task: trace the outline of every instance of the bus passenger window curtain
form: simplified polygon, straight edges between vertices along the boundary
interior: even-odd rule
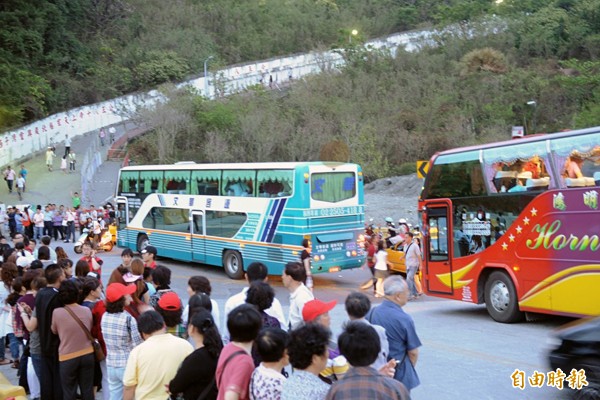
[[[123,171],[121,172],[122,192],[130,192],[131,188],[131,182],[132,180],[134,189],[137,185],[138,175],[138,171]]]
[[[269,183],[274,183],[279,189],[280,194],[291,194],[293,185],[293,170],[258,170],[257,175],[257,187],[260,189],[262,186],[268,193],[268,189],[265,189],[271,184]]]
[[[199,194],[199,190],[198,185],[201,182],[219,182],[221,175],[221,170],[196,170],[192,171],[191,194],[195,194],[195,195]]]
[[[257,174],[257,180],[259,184],[264,183],[270,181],[282,183],[287,183],[291,188],[293,177],[293,170],[259,170]]]
[[[158,181],[158,186],[156,190],[159,194],[164,192],[164,188],[163,171],[140,171],[140,179],[144,179],[144,193],[152,193],[152,181]]]
[[[168,182],[170,180],[179,181],[184,181],[188,182],[190,179],[190,171],[188,170],[186,171],[165,171],[165,178]]]

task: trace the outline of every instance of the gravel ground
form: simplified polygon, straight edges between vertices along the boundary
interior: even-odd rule
[[[410,223],[416,227],[418,218],[417,209],[417,200],[421,190],[423,180],[417,178],[416,173],[411,175],[383,178],[366,184],[364,188],[365,198],[365,216],[367,224],[373,217],[373,223],[377,226],[385,226],[385,217],[392,217],[395,223],[401,218],[405,218]]]

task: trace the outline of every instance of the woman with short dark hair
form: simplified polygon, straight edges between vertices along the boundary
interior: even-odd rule
[[[165,293],[174,291],[170,288],[171,278],[171,270],[164,266],[159,265],[153,270],[151,275],[153,283],[156,288],[156,292],[150,296],[150,305],[155,308],[156,308],[159,300]]]
[[[205,295],[209,300],[211,304],[211,308],[209,309],[218,329],[220,328],[220,312],[218,304],[215,300],[210,298],[212,287],[210,281],[205,277],[201,275],[197,275],[189,278],[187,288],[187,292],[190,297],[188,304],[184,309],[183,316],[183,323],[187,325],[190,317],[193,313],[190,307],[194,296],[199,295]]]
[[[253,372],[250,383],[250,400],[263,400],[280,399],[281,395],[282,385],[286,378],[281,372],[285,366],[289,365],[289,357],[286,350],[289,343],[289,334],[279,328],[267,328],[260,331],[254,345],[262,361]]]

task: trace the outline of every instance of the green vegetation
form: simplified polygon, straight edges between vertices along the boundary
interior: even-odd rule
[[[532,29],[530,20],[553,27],[556,14],[565,15],[587,39],[599,30],[590,10],[600,6],[600,0],[587,0],[567,9],[562,1],[560,6],[550,5],[525,18],[512,18],[504,31],[467,40],[461,32],[444,34],[434,38],[440,46],[428,47],[417,53],[400,52],[394,57],[385,52],[349,46],[343,53],[348,63],[341,73],[331,72],[305,79],[283,92],[258,89],[212,102],[169,90],[169,97],[178,101],[182,98],[190,99],[188,125],[183,131],[195,133],[178,135],[174,141],[185,143],[161,155],[147,149],[159,140],[160,132],[149,135],[131,147],[135,159],[142,163],[167,162],[183,159],[209,162],[334,159],[361,163],[368,177],[374,178],[396,173],[405,173],[415,160],[429,158],[434,152],[453,147],[507,139],[512,125],[526,124],[531,131],[535,125],[537,132],[549,132],[600,124],[599,106],[600,60],[595,59],[596,46],[586,46],[579,35],[568,29],[575,43],[568,42],[562,31],[541,35],[537,25]],[[489,31],[491,22],[471,25],[477,31]],[[535,99],[537,106],[525,104]]]
[[[104,100],[135,91],[148,89],[162,83],[180,81],[189,75],[201,72],[203,61],[209,56],[214,56],[213,67],[346,44],[350,30],[358,29],[358,39],[380,36],[430,23],[442,24],[475,17],[490,12],[493,2],[489,0],[405,0],[267,0],[249,1],[227,0],[183,0],[179,1],[147,0],[3,0],[0,4],[0,131],[67,109]]]
[[[141,112],[135,117],[156,130],[135,142],[129,150],[138,163],[169,162],[185,159],[205,162],[340,159],[361,163],[370,178],[406,171],[408,164],[446,148],[508,138],[511,126],[524,124],[542,133],[600,124],[600,0],[505,0],[499,4],[491,0],[265,0],[242,2],[235,0],[184,0],[172,3],[159,0],[38,0],[7,0],[0,5],[0,127],[7,128],[58,111],[158,85],[170,102],[150,111]],[[270,92],[261,87],[211,103],[195,94],[175,89],[173,84],[201,70],[203,61],[210,55],[216,56],[212,67],[304,51],[340,47],[348,65],[340,72],[331,72],[301,80],[287,90]],[[374,51],[356,45],[359,41],[406,29],[434,25],[443,26],[457,22],[459,29],[435,36],[436,47],[425,47],[417,53]],[[503,28],[491,34],[492,21],[502,21]],[[348,44],[350,30],[358,29],[358,37]],[[525,104],[535,99],[537,107]]]

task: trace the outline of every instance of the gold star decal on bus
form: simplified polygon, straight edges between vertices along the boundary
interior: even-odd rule
[[[509,236],[509,240],[510,242],[514,242],[515,238],[515,236],[511,234]]]
[[[504,250],[505,252],[508,248],[508,245],[505,241],[502,245],[503,252]]]
[[[538,211],[535,207],[531,209],[531,212],[532,216],[536,216]]]
[[[523,219],[524,225],[529,225],[530,220],[528,220],[530,219],[526,217]]]
[[[518,234],[521,234],[523,229],[521,226],[517,226],[516,230]]]

